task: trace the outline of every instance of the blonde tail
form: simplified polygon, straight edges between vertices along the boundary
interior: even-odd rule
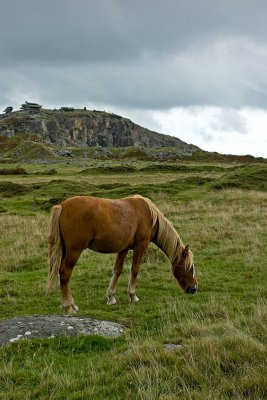
[[[52,208],[51,220],[50,225],[49,248],[49,258],[48,262],[49,266],[48,275],[47,288],[47,292],[51,291],[58,276],[62,257],[62,242],[59,224],[59,220],[62,209],[62,205],[57,205]]]

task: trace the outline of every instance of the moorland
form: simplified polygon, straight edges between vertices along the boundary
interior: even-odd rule
[[[50,208],[67,197],[81,195],[115,198],[138,194],[149,197],[173,224],[185,244],[189,243],[194,254],[199,290],[194,296],[184,294],[172,276],[169,261],[159,249],[151,245],[145,255],[138,279],[137,294],[141,300],[135,304],[128,303],[127,284],[131,259],[128,258],[117,288],[117,305],[106,306],[106,291],[111,275],[115,255],[104,255],[85,250],[74,270],[71,283],[74,296],[80,309],[78,315],[120,322],[127,327],[126,333],[118,339],[106,339],[96,336],[82,336],[15,342],[0,348],[0,399],[69,399],[140,399],[144,400],[209,399],[265,399],[267,395],[267,329],[266,245],[267,241],[267,163],[257,161],[246,163],[226,160],[194,159],[160,161],[137,157],[133,151],[131,157],[94,158],[89,155],[85,158],[77,154],[70,158],[54,157],[52,161],[40,160],[40,154],[35,161],[9,159],[0,165],[0,255],[0,320],[18,316],[52,314],[59,314],[59,287],[49,297],[45,293],[47,270],[47,244]],[[175,351],[166,351],[165,343],[180,344]]]

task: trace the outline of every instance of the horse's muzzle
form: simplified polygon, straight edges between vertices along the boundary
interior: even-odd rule
[[[186,289],[186,293],[189,294],[195,294],[197,290],[197,288],[193,286],[194,287],[189,287]]]

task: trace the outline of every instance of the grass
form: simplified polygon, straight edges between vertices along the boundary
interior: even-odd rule
[[[140,302],[135,305],[129,304],[127,296],[127,284],[131,259],[129,255],[118,284],[117,303],[114,307],[107,307],[105,296],[115,256],[84,252],[75,268],[72,279],[72,291],[80,310],[79,315],[121,322],[128,328],[124,336],[117,339],[104,339],[97,336],[49,339],[12,343],[0,349],[0,399],[123,399],[130,398],[146,400],[203,399],[265,399],[267,395],[267,350],[266,346],[267,328],[266,249],[267,238],[266,225],[266,165],[204,164],[197,163],[167,164],[162,167],[141,161],[131,162],[132,170],[123,170],[124,164],[94,161],[53,164],[54,175],[45,174],[52,166],[44,164],[22,164],[28,174],[1,176],[0,218],[1,256],[0,279],[0,318],[59,312],[59,288],[49,296],[45,296],[47,245],[50,206],[66,197],[78,194],[96,194],[103,197],[118,197],[138,192],[151,198],[172,222],[185,243],[189,243],[195,255],[199,291],[194,297],[183,294],[172,277],[168,260],[154,245],[150,247],[143,260],[137,290]],[[166,343],[181,344],[180,348],[172,352],[163,348]]]

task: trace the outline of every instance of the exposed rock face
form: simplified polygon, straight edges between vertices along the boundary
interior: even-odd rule
[[[14,112],[11,116],[0,116],[0,136],[11,137],[18,133],[27,133],[38,136],[40,140],[62,146],[99,147],[127,147],[132,146],[148,148],[153,147],[177,147],[184,148],[189,146],[186,143],[174,137],[161,134],[151,131],[135,124],[128,119],[123,118],[115,114],[111,114],[99,111],[76,110],[73,112],[67,112],[63,110],[41,110],[38,115],[31,115],[25,111]]]

